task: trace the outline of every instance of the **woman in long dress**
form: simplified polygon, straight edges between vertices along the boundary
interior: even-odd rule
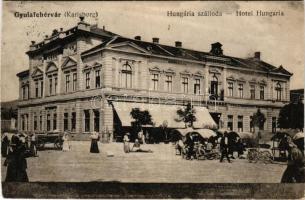
[[[90,153],[99,153],[98,142],[99,138],[99,134],[97,132],[93,132],[90,137],[91,138],[91,142]]]
[[[69,140],[69,136],[68,133],[64,133],[64,135],[62,139],[63,139],[63,146],[62,151],[65,151],[63,152],[68,151],[70,150]]]
[[[27,155],[26,152],[26,148],[24,144],[16,140],[18,139],[16,137],[15,141],[11,142],[10,146],[10,150],[4,163],[4,166],[7,166],[7,172],[5,180],[5,182],[27,182],[29,181],[26,170],[27,168],[27,163],[26,159]]]
[[[1,144],[1,151],[2,157],[6,157],[8,152],[9,142],[8,134],[6,133],[4,133],[2,137]]]
[[[123,139],[124,145],[124,151],[125,153],[129,153],[130,151],[130,143],[129,145],[130,141],[129,136],[131,134],[127,133],[126,133]]]

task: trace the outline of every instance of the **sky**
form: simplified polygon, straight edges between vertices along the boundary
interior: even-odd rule
[[[96,18],[90,17],[84,18],[87,22],[92,23],[123,36],[132,38],[137,35],[141,36],[143,41],[151,41],[153,37],[159,37],[162,44],[173,45],[175,41],[181,41],[184,48],[209,52],[211,43],[218,42],[223,43],[223,50],[225,55],[244,58],[253,56],[255,51],[261,51],[261,59],[275,66],[281,65],[294,74],[291,79],[291,89],[304,88],[304,2],[244,2],[240,1],[234,2],[135,2],[95,2],[71,2],[34,2],[3,2],[2,22],[1,65],[1,101],[13,100],[18,98],[18,79],[16,75],[19,71],[27,70],[29,66],[26,53],[32,40],[37,42],[42,41],[45,35],[50,35],[53,29],[63,28],[66,30],[76,25],[79,20],[79,17],[63,17],[64,12],[84,12],[99,13]],[[185,11],[191,11],[195,13],[202,11],[218,11],[223,13],[221,17],[196,16],[192,17],[171,17],[166,15],[168,11],[178,12]],[[16,12],[22,13],[33,12],[57,12],[62,14],[60,18],[21,18],[15,17]],[[255,15],[257,11],[282,11],[285,16],[236,16],[236,11],[253,11]]]

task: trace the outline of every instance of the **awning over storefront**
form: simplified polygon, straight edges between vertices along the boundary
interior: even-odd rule
[[[196,128],[208,128],[212,129],[217,128],[217,125],[211,116],[207,108],[205,107],[194,107],[194,108],[196,112],[195,117],[196,115],[196,120],[193,124],[193,127]]]
[[[112,102],[113,105],[123,126],[131,126],[131,122],[134,121],[130,114],[133,108],[138,108],[142,111],[147,110],[151,114],[153,123],[157,127],[161,126],[166,124],[168,128],[185,128],[184,122],[177,121],[177,110],[182,107],[176,105],[156,104],[137,103],[127,102]],[[196,111],[195,115],[197,120],[194,123],[194,128],[212,128],[216,127],[216,123],[214,121],[206,108],[202,107],[193,107]]]

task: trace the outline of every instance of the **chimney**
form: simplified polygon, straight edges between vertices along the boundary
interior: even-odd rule
[[[141,40],[141,36],[135,36],[134,39],[137,40]]]
[[[64,31],[63,30],[63,28],[60,28],[60,32]]]
[[[35,41],[31,41],[31,45],[35,45]]]
[[[152,38],[153,43],[158,44],[159,42],[159,38],[153,37],[155,38]]]
[[[175,41],[175,47],[181,48],[182,46],[182,42],[178,41]]]
[[[103,24],[103,29],[105,32],[105,26]]]
[[[260,58],[261,52],[255,52],[254,54],[254,58],[260,60]]]
[[[210,53],[212,53],[213,55],[220,56],[218,55],[223,55],[222,44],[218,42],[211,44],[211,48]]]
[[[45,35],[45,39],[48,39],[48,35]]]

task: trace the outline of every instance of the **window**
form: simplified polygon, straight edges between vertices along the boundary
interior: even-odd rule
[[[95,82],[96,88],[100,88],[101,86],[101,81],[100,70],[96,70],[95,73]]]
[[[40,115],[39,119],[39,123],[40,131],[43,131],[42,119],[42,115]]]
[[[86,72],[85,77],[86,75],[85,79],[86,83],[86,89],[90,89],[90,72]]]
[[[66,92],[69,92],[70,80],[70,76],[68,73],[66,76],[66,82],[65,89],[66,87]]]
[[[68,113],[64,113],[64,131],[67,131],[68,129]]]
[[[52,86],[53,88],[52,78],[49,78],[49,95],[52,95]]]
[[[35,97],[38,98],[39,94],[39,89],[38,82],[36,79],[35,84]]]
[[[50,114],[47,114],[47,131],[50,131],[51,127],[50,122],[51,124]]]
[[[255,99],[255,85],[250,85],[250,99]]]
[[[217,98],[218,92],[218,79],[214,73],[214,76],[212,77],[211,84],[211,95],[216,96]]]
[[[243,132],[243,116],[238,116],[238,132]]]
[[[121,83],[122,87],[127,88],[132,88],[132,72],[131,67],[127,61],[123,66],[121,72]]]
[[[38,126],[37,122],[38,124],[37,120],[37,116],[35,114],[34,119],[34,129],[36,132],[37,129],[37,124]]]
[[[85,123],[84,121],[85,125],[85,132],[90,132],[90,114],[89,110],[84,110],[84,117]]]
[[[100,114],[98,110],[94,110],[94,131],[99,132],[100,126],[99,128]]]
[[[170,75],[166,75],[166,91],[168,92],[172,92],[172,76]]]
[[[57,88],[58,82],[56,81],[58,81],[56,76],[54,79],[54,94],[57,94]]]
[[[152,90],[158,90],[159,75],[160,74],[152,74],[152,79],[151,77],[152,85]]]
[[[275,89],[276,91],[276,100],[278,100],[278,101],[282,100],[282,87],[280,83],[278,82],[276,85]]]
[[[43,81],[41,81],[40,83],[41,91],[40,89],[41,93],[40,96],[43,97]]]
[[[260,87],[260,99],[263,100],[264,98],[264,90],[265,88],[262,84]]]
[[[182,77],[182,85],[183,93],[188,93],[188,78],[186,77]]]
[[[195,79],[194,90],[194,94],[200,94],[201,93],[200,88],[200,79]]]
[[[250,132],[253,133],[254,131],[254,127],[253,116],[250,116]]]
[[[277,124],[277,120],[276,117],[272,117],[272,133],[276,133]]]
[[[73,83],[72,90],[75,91],[76,91],[77,83],[77,73],[73,73]]]
[[[57,115],[55,112],[53,115],[53,130],[56,130],[57,128]]]
[[[239,98],[243,98],[243,84],[238,84],[238,94]]]
[[[227,126],[228,130],[232,131],[233,129],[233,115],[228,115],[228,119]]]
[[[72,112],[71,125],[71,131],[74,132],[75,132],[76,128],[76,112]]]
[[[21,119],[22,130],[25,130],[25,116],[23,115],[22,114]]]
[[[234,90],[233,86],[233,82],[228,82],[228,95],[229,97],[233,97],[233,90]]]
[[[25,87],[26,86],[22,86],[22,99],[25,99],[25,93],[26,95]]]

